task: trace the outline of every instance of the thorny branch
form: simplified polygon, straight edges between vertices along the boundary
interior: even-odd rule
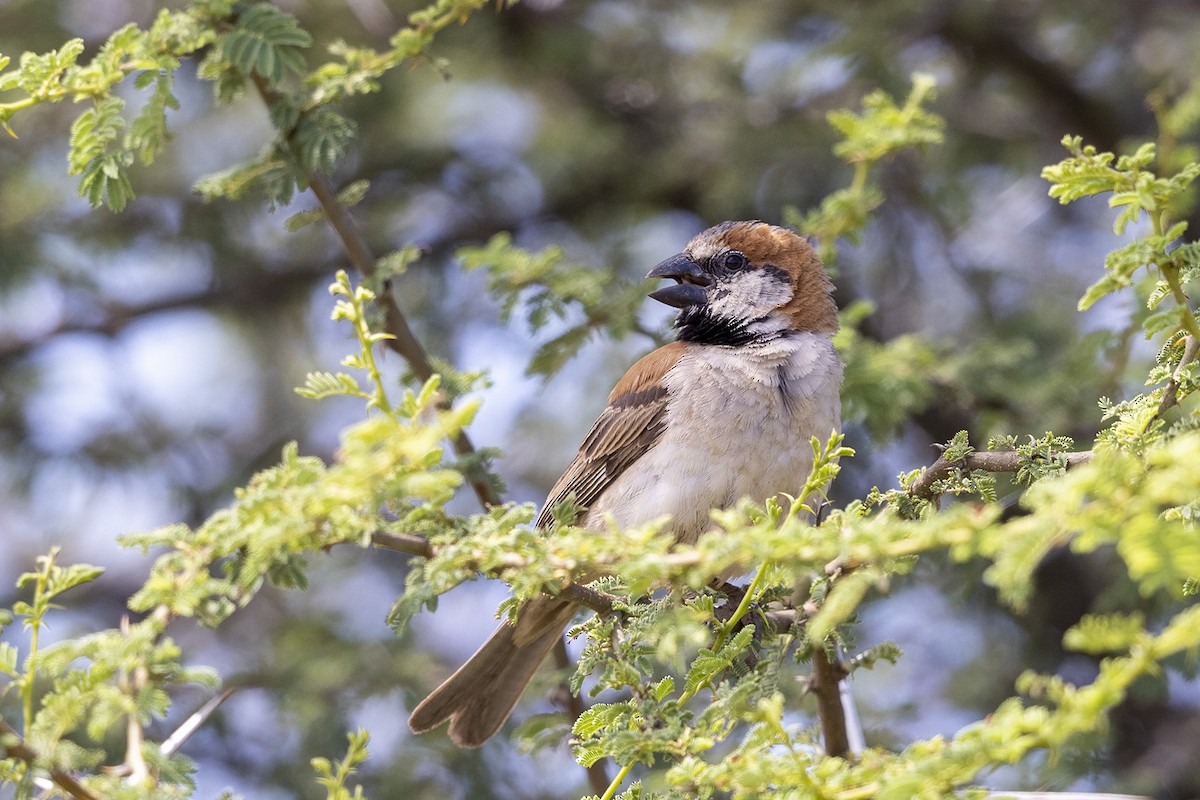
[[[21,738],[4,720],[0,719],[0,751],[5,757],[20,760],[32,767],[39,761],[39,754],[25,742]],[[56,768],[47,770],[51,781],[75,800],[100,800],[100,798],[67,772]]]
[[[372,536],[372,544],[377,547],[427,558],[431,558],[436,554],[436,550],[425,537],[413,534],[396,534],[376,532]],[[618,597],[574,582],[570,582],[561,587],[558,594],[598,613],[608,614],[613,612],[615,604],[622,600]]]
[[[936,494],[933,488],[935,483],[948,477],[955,469],[978,470],[995,473],[1015,473],[1021,468],[1021,455],[1014,451],[1003,452],[972,452],[959,459],[948,459],[941,456],[917,478],[909,488],[911,494],[929,500],[934,500]],[[1092,450],[1061,454],[1068,468],[1083,464],[1091,460],[1093,456]]]
[[[179,750],[186,742],[237,689],[231,686],[227,686],[206,702],[179,725],[160,745],[159,752],[162,757],[169,757]],[[126,762],[119,765],[103,768],[105,773],[128,777],[134,772],[127,757]]]
[[[600,614],[612,614],[617,603],[623,602],[623,598],[574,582],[568,582],[558,590],[558,595]],[[437,551],[424,536],[413,534],[397,534],[377,532],[370,538],[375,547],[431,559]],[[806,611],[772,604],[762,610],[762,616],[774,630],[784,632],[807,619]]]
[[[310,186],[330,224],[337,234],[351,263],[365,278],[374,275],[376,260],[347,210],[337,199],[336,193],[325,176],[315,174],[310,177]],[[384,343],[403,358],[419,381],[428,380],[435,372],[427,353],[413,332],[395,297],[393,287],[389,282],[377,296],[377,301],[385,311],[387,332],[393,336]],[[501,499],[485,476],[467,475],[468,479],[481,504],[485,507],[500,505]],[[477,452],[466,432],[460,432],[451,438],[454,451],[460,457],[472,456]],[[443,408],[448,405],[449,399],[445,397],[440,404]],[[264,102],[269,103],[269,95],[264,94]],[[260,94],[267,90],[260,85]]]
[[[145,781],[151,773],[143,752],[145,741],[144,729],[139,714],[129,713],[127,719],[126,753],[124,764],[128,769],[131,782],[139,785]],[[149,676],[148,671],[144,664],[139,664],[132,670],[132,674],[122,675],[121,688],[131,697],[135,697],[143,691]],[[121,618],[120,631],[127,639],[130,634],[131,624],[127,614]]]
[[[364,278],[374,277],[378,260],[347,210],[339,201],[335,192],[327,177],[312,172],[309,176],[309,186],[329,223],[336,234],[350,262]],[[385,312],[386,330],[392,337],[384,342],[386,346],[402,357],[418,380],[426,381],[436,372],[425,349],[413,332],[394,295],[393,287],[388,282],[377,295],[377,301]],[[475,493],[484,507],[499,505],[502,501],[485,475],[467,476]],[[451,439],[456,455],[463,457],[474,455],[477,451],[466,432],[460,432]],[[254,73],[253,82],[262,101],[269,108],[275,104],[277,97],[260,76]],[[444,408],[449,402],[449,398],[443,398],[441,404]],[[288,147],[293,146],[289,138]]]

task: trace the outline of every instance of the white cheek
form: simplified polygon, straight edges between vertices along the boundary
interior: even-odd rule
[[[734,319],[751,319],[764,316],[786,303],[793,297],[791,287],[777,278],[759,269],[735,275],[721,282],[710,291],[709,307],[714,315]]]

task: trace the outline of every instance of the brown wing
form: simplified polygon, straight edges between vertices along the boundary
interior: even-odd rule
[[[575,458],[551,490],[537,521],[538,526],[548,525],[552,519],[551,509],[573,493],[576,505],[587,509],[621,473],[654,446],[664,432],[668,393],[661,379],[683,356],[687,346],[676,341],[652,352],[635,363],[612,391],[607,405],[585,438]]]

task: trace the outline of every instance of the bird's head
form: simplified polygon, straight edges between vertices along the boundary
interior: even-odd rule
[[[834,332],[837,328],[837,310],[831,296],[833,287],[810,243],[791,230],[757,221],[731,221],[709,228],[693,238],[681,253],[660,263],[648,273],[647,278],[672,278],[678,283],[653,291],[649,297],[682,310],[676,321],[680,339],[705,344],[739,345],[772,338],[789,331]]]

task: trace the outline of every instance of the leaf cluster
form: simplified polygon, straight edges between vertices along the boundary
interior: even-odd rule
[[[313,759],[312,765],[317,775],[317,782],[327,790],[327,800],[365,800],[361,785],[355,785],[352,790],[346,786],[346,781],[350,779],[357,770],[357,766],[366,761],[369,755],[367,747],[369,736],[366,731],[361,729],[347,735],[348,747],[345,757],[335,762],[322,758]]]
[[[870,179],[871,172],[878,164],[907,150],[941,142],[944,119],[924,107],[935,98],[935,82],[931,75],[913,74],[911,91],[901,104],[885,92],[877,89],[862,100],[863,110],[857,113],[847,109],[836,110],[827,115],[828,121],[844,138],[834,146],[834,154],[854,167],[854,177],[849,187],[836,191],[825,198],[817,209],[804,215],[792,207],[783,209],[785,220],[803,234],[816,237],[819,241],[818,253],[828,266],[836,261],[838,238],[857,242],[866,226],[872,211],[883,202],[883,193]]]
[[[896,433],[902,424],[921,411],[934,399],[939,368],[944,362],[938,348],[920,334],[904,334],[882,342],[867,337],[860,330],[861,323],[874,311],[874,303],[859,299],[840,311],[840,330],[834,335],[834,343],[844,364],[843,397],[843,421],[848,424],[863,424],[876,442],[885,440]]]
[[[490,292],[500,300],[502,317],[507,321],[519,309],[533,332],[541,331],[555,321],[566,324],[566,329],[540,345],[526,370],[531,374],[553,375],[597,332],[602,331],[615,338],[622,338],[633,332],[643,332],[636,316],[645,296],[645,284],[622,281],[612,271],[568,262],[561,248],[549,247],[535,253],[515,246],[509,234],[500,232],[482,246],[461,248],[456,254],[466,270],[486,270]]]
[[[24,648],[7,641],[0,644],[0,675],[5,679],[0,696],[16,692],[21,698],[23,717],[19,730],[0,721],[8,731],[0,745],[0,781],[14,785],[26,796],[41,768],[92,771],[112,758],[110,737],[117,729],[143,726],[167,715],[172,690],[185,684],[214,685],[217,677],[209,668],[182,666],[180,648],[164,634],[164,618],[154,615],[139,622],[58,641],[49,647],[40,647],[38,634],[58,608],[60,595],[99,579],[104,570],[87,564],[58,565],[56,548],[38,559],[38,570],[21,575],[17,586],[32,589],[31,601],[19,600],[0,614],[6,622],[0,633],[18,618],[30,635]],[[158,775],[155,787],[130,784],[117,775],[92,774],[85,782],[90,789],[105,796],[123,798],[187,798],[194,789],[190,760],[149,747],[137,757],[152,764]],[[15,757],[14,738],[25,751],[37,754],[36,763],[27,757]]]
[[[144,549],[163,545],[170,549],[157,559],[148,581],[129,603],[134,610],[167,609],[172,616],[194,617],[205,624],[218,624],[239,606],[249,602],[265,580],[284,587],[305,587],[305,556],[339,543],[369,544],[375,532],[418,530],[427,533],[453,528],[442,509],[462,483],[461,473],[443,463],[443,440],[459,433],[475,415],[477,402],[444,409],[439,403],[437,376],[426,382],[419,392],[407,390],[399,403],[393,404],[388,397],[375,360],[374,346],[387,337],[370,329],[366,311],[373,294],[341,272],[329,291],[337,298],[333,318],[352,324],[361,348],[342,363],[367,374],[366,389],[349,373],[310,375],[302,393],[314,398],[341,394],[364,398],[368,411],[378,412],[343,432],[337,463],[325,464],[318,458],[300,455],[296,443],[285,446],[280,464],[257,473],[246,487],[237,490],[233,504],[194,530],[176,525],[123,539],[126,545]]]
[[[803,234],[817,239],[818,252],[830,273],[836,275],[837,244],[840,239],[858,243],[874,210],[885,201],[882,190],[871,177],[880,164],[902,153],[940,142],[945,121],[926,107],[935,97],[935,83],[929,75],[916,74],[908,96],[900,103],[884,92],[876,91],[864,98],[862,111],[838,110],[828,114],[829,123],[844,137],[834,146],[834,153],[854,168],[851,185],[828,195],[817,208],[805,214],[791,206],[782,210],[787,223]],[[875,310],[870,301],[856,301],[842,310],[835,344],[846,367],[843,388],[845,422],[852,424],[864,423],[874,438],[882,440],[894,434],[903,422],[926,407],[933,397],[941,354],[925,337],[915,334],[902,335],[881,343],[861,334],[861,325]]]
[[[230,12],[231,2],[203,1],[177,12],[161,11],[149,29],[143,31],[131,24],[112,34],[89,64],[78,63],[85,47],[79,38],[45,54],[23,53],[16,69],[4,71],[12,60],[0,55],[0,93],[16,91],[24,96],[0,104],[0,126],[15,137],[11,121],[16,114],[41,104],[60,102],[65,99],[89,104],[72,125],[68,158],[68,173],[79,176],[79,194],[95,206],[102,204],[120,212],[134,195],[128,171],[136,160],[148,166],[168,142],[167,111],[180,108],[173,91],[174,74],[183,58],[216,41],[216,26]],[[132,74],[134,90],[149,91],[140,111],[128,121],[124,114],[127,104],[118,87]]]
[[[1007,700],[982,721],[949,738],[917,742],[898,752],[870,749],[855,762],[827,757],[813,746],[813,731],[784,717],[785,694],[779,694],[778,667],[790,631],[741,629],[734,636],[699,649],[682,674],[660,672],[680,651],[667,647],[667,658],[655,658],[654,630],[662,640],[685,619],[691,631],[702,630],[659,600],[645,611],[589,623],[588,667],[617,664],[603,673],[603,683],[633,690],[631,700],[594,706],[575,726],[577,756],[585,763],[606,755],[621,763],[669,761],[665,791],[646,796],[788,796],[809,792],[835,797],[935,797],[962,787],[996,764],[1016,764],[1038,749],[1056,755],[1104,729],[1105,714],[1123,700],[1135,679],[1161,671],[1174,655],[1200,649],[1195,607],[1184,607],[1158,634],[1148,632],[1140,615],[1086,618],[1065,636],[1069,648],[1111,654],[1092,683],[1080,685],[1030,673],[1017,684],[1024,697]],[[889,510],[871,514],[857,507],[833,514],[816,529],[796,519],[783,520],[746,508],[714,517],[727,531],[675,551],[702,560],[704,551],[736,536],[745,551],[779,566],[779,575],[822,574],[828,559],[856,566],[829,582],[804,633],[816,642],[833,631],[868,597],[886,589],[890,578],[910,570],[913,556],[943,552],[958,560],[982,560],[989,564],[983,575],[1008,603],[1020,608],[1029,598],[1034,567],[1050,548],[1068,546],[1081,552],[1110,547],[1121,556],[1142,593],[1181,597],[1185,581],[1200,568],[1200,548],[1190,523],[1164,516],[1164,511],[1189,500],[1200,488],[1192,466],[1200,452],[1200,437],[1186,433],[1146,458],[1112,450],[1067,473],[1045,469],[1022,501],[1029,513],[1001,523],[995,506],[957,506],[907,522]],[[1066,442],[1049,437],[1028,445],[1031,459]],[[704,755],[733,736],[741,742],[709,762]],[[684,607],[691,616],[712,606],[711,599]],[[687,558],[676,561],[676,582],[687,575]],[[950,444],[966,456],[969,447],[963,439]],[[704,695],[704,704],[685,704]]]
[[[23,743],[37,753],[37,765],[19,757],[0,761],[0,779],[26,786],[41,769],[91,771],[113,759],[106,749],[111,733],[122,725],[139,727],[166,715],[172,688],[185,683],[217,684],[213,671],[181,665],[179,648],[163,634],[169,621],[182,617],[215,627],[265,587],[306,588],[308,558],[340,542],[368,545],[376,533],[423,531],[432,534],[455,527],[444,508],[462,482],[461,472],[443,463],[443,441],[461,431],[475,413],[475,404],[443,407],[436,376],[395,402],[390,401],[375,361],[374,349],[385,337],[369,327],[371,292],[340,273],[329,291],[337,298],[333,317],[352,325],[360,347],[343,364],[365,375],[365,381],[346,373],[309,376],[309,395],[344,394],[364,399],[369,417],[343,432],[336,463],[300,455],[295,443],[285,446],[280,463],[258,473],[236,493],[233,503],[193,530],[181,524],[123,538],[125,546],[161,549],[144,584],[128,603],[132,611],[145,613],[141,621],[38,648],[38,633],[61,593],[99,578],[102,570],[86,565],[58,566],[55,552],[39,560],[39,570],[23,575],[18,586],[32,586],[34,596],[0,615],[6,625],[19,618],[32,633],[23,664],[18,647],[0,642],[0,674],[9,678],[0,693],[16,692],[24,706]],[[108,798],[189,798],[193,789],[190,761],[147,740],[127,752],[125,768],[142,776],[132,788],[118,774],[89,776],[88,784]],[[365,736],[351,737],[350,751],[340,763],[314,762],[319,781],[333,798],[362,798],[361,788],[349,789],[345,783],[366,754]]]
[[[306,188],[313,173],[329,171],[345,155],[357,128],[335,105],[348,97],[379,91],[382,76],[405,63],[425,56],[438,32],[487,4],[482,0],[439,0],[409,15],[409,25],[391,36],[388,50],[376,51],[335,42],[327,47],[333,59],[310,71],[308,61],[314,38],[291,14],[270,3],[227,0],[193,0],[180,11],[162,10],[145,31],[132,23],[111,35],[91,62],[79,64],[85,45],[77,38],[46,54],[24,53],[13,70],[10,57],[0,54],[0,93],[17,92],[22,96],[0,104],[0,127],[15,137],[12,118],[38,105],[69,99],[90,104],[72,125],[68,172],[79,177],[79,193],[92,204],[120,212],[135,195],[129,169],[136,161],[148,166],[170,140],[166,113],[179,107],[172,87],[182,60],[203,50],[197,75],[212,82],[217,102],[229,103],[251,86],[266,98],[277,135],[255,158],[199,180],[196,188],[203,196],[235,198],[257,193],[273,204],[288,204],[297,188]],[[125,119],[126,99],[118,88],[131,76],[134,89],[150,92],[133,120]]]

